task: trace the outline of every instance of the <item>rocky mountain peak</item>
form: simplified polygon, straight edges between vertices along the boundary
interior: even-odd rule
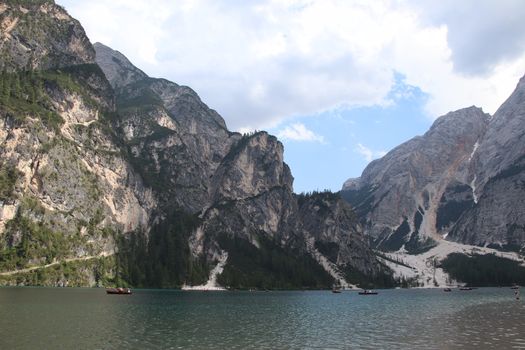
[[[476,203],[470,210],[451,230],[450,238],[462,242],[479,245],[490,245],[507,249],[519,250],[525,248],[525,219],[522,214],[525,209],[523,203],[525,176],[525,76],[519,82],[515,90],[496,112],[490,121],[486,132],[480,141],[479,146],[472,157],[473,178],[471,183]]]
[[[71,17],[62,7],[57,5],[52,1],[7,1],[0,4],[0,71],[31,70],[43,70],[89,63],[94,63],[95,52],[80,23]]]
[[[490,115],[483,112],[481,108],[474,106],[469,107],[450,112],[443,116],[442,116],[435,121],[425,136],[429,136],[435,133],[440,133],[447,137],[455,137],[459,135],[462,136],[465,134],[465,130],[479,125],[483,125],[487,123],[490,117]]]
[[[159,196],[163,197],[164,206],[181,208],[189,212],[199,212],[204,207],[209,205],[211,182],[215,172],[223,159],[239,136],[228,131],[222,117],[206,105],[192,89],[167,80],[148,77],[145,73],[136,67],[122,54],[98,42],[95,46],[97,62],[114,88],[119,115],[118,128],[121,135],[131,142],[131,151],[135,163],[140,164],[139,169],[147,183],[160,191]]]
[[[414,138],[395,148],[382,158],[369,164],[360,178],[347,180],[343,187],[343,195],[364,218],[365,230],[380,249],[416,252],[444,238],[464,243],[518,250],[525,245],[525,223],[523,217],[523,183],[525,179],[525,139],[524,135],[525,115],[525,77],[522,77],[512,94],[502,105],[492,117],[474,106],[451,112],[437,119],[428,131],[423,136]]]
[[[487,132],[482,141],[474,157],[477,164],[476,185],[481,190],[491,177],[493,177],[505,169],[511,166],[522,157],[525,149],[525,139],[523,136],[523,127],[525,124],[525,76],[520,79],[515,89],[508,99],[502,104],[491,119]]]
[[[122,54],[118,51],[112,49],[101,43],[98,42],[93,45],[96,52],[97,63],[103,70],[108,80],[113,87],[116,88],[147,78],[147,75],[142,71],[136,67]]]
[[[274,137],[265,132],[244,135],[228,131],[222,117],[206,105],[192,89],[163,79],[150,78],[121,54],[101,44],[94,50],[80,25],[52,1],[20,1],[0,2],[0,60],[2,73],[0,98],[0,284],[90,285],[127,284],[138,286],[173,287],[206,281],[209,272],[219,259],[224,269],[218,283],[234,287],[283,288],[301,287],[324,288],[336,281],[368,282],[384,272],[363,236],[353,211],[337,194],[301,196],[301,209],[292,188],[293,178],[283,159],[283,145]]]
[[[414,249],[430,238],[437,238],[441,228],[439,215],[441,199],[448,193],[454,193],[468,189],[467,193],[471,193],[469,183],[471,179],[470,162],[478,140],[484,135],[490,117],[477,107],[470,107],[449,113],[437,119],[429,130],[422,136],[414,138],[395,148],[382,158],[369,164],[359,179],[349,179],[343,187],[343,196],[353,204],[361,215],[366,218],[365,231],[375,240],[377,245],[387,250],[392,249],[396,250],[411,241]],[[466,194],[468,200],[473,201]]]
[[[252,135],[245,135],[236,142],[226,156],[223,161],[217,172],[220,181],[216,182],[215,196],[217,200],[226,199],[241,199],[255,196],[275,188],[283,188],[292,193],[293,179],[289,167],[283,162],[283,145],[273,136],[265,132],[258,132]]]
[[[168,80],[152,78],[135,66],[121,53],[100,43],[95,43],[94,47],[96,51],[96,62],[102,69],[111,85],[116,89],[117,99],[122,107],[130,107],[140,104],[144,106],[160,106],[188,132],[194,134],[213,134],[218,131],[221,137],[228,133],[225,121],[217,112],[210,108],[203,102],[195,91],[186,86],[181,86]]]
[[[354,190],[359,188],[361,183],[361,178],[359,177],[355,178],[350,178],[345,181],[343,185],[342,190]]]

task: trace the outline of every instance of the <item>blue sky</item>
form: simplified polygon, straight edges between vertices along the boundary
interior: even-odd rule
[[[165,78],[194,89],[208,105],[222,115],[230,129],[238,131],[267,130],[279,137],[285,146],[285,160],[291,167],[297,192],[324,189],[339,190],[346,178],[359,176],[368,162],[414,136],[423,134],[437,117],[453,110],[475,105],[491,114],[508,97],[525,71],[525,7],[521,0],[443,0],[439,1],[399,0],[263,0],[241,1],[213,0],[56,0],[76,18],[80,20],[92,42],[99,41],[123,53],[137,66],[151,76]]]
[[[392,103],[384,106],[345,108],[325,112],[318,115],[300,117],[289,121],[284,127],[280,126],[269,130],[273,134],[279,135],[285,147],[285,160],[291,167],[295,177],[294,186],[295,192],[330,189],[336,191],[340,189],[344,181],[351,177],[358,177],[364,168],[371,160],[379,157],[401,143],[417,135],[421,135],[426,132],[432,123],[432,118],[426,116],[425,107],[428,96],[419,89],[405,83],[403,76],[397,74],[396,82],[388,96]],[[307,142],[289,137],[282,131],[287,129],[294,130],[293,125],[302,125],[309,131],[315,130],[314,139]]]

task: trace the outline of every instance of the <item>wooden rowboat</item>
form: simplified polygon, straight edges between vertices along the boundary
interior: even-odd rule
[[[106,293],[109,294],[119,294],[128,295],[132,294],[131,289],[127,288],[106,288]]]

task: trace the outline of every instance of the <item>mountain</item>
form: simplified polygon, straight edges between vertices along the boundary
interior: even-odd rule
[[[316,285],[336,279],[346,283],[348,277],[364,280],[381,276],[385,273],[362,236],[361,229],[350,207],[336,195],[316,194],[301,198],[303,205],[299,205],[297,196],[293,192],[293,179],[289,167],[283,162],[283,146],[275,137],[263,132],[243,135],[228,131],[222,117],[205,105],[192,89],[165,80],[148,77],[133,65],[122,54],[96,42],[97,61],[115,90],[119,118],[115,128],[128,147],[131,161],[158,198],[159,214],[164,226],[182,213],[196,218],[191,234],[181,240],[190,242],[190,257],[210,264],[228,256],[221,282],[227,285],[268,287],[269,286],[290,287],[290,279],[303,278],[295,281],[295,285]],[[319,251],[315,243],[333,245],[332,260]],[[323,205],[324,210],[306,205],[309,201],[316,201]],[[311,275],[312,268],[317,272],[313,275],[325,275],[322,282]],[[137,284],[160,283],[138,279]],[[283,277],[285,265],[290,265],[288,276]],[[304,222],[306,217],[316,219],[315,224]],[[165,233],[159,232],[160,242],[165,241]],[[154,246],[146,255],[156,255]]]
[[[402,248],[410,252],[428,248],[444,237],[449,240],[467,244],[519,251],[525,246],[525,223],[521,214],[525,208],[524,191],[525,132],[525,85],[523,77],[514,92],[492,117],[475,107],[459,110],[438,118],[427,133],[420,137],[416,137],[395,148],[385,156],[369,164],[360,178],[348,180],[343,186],[343,195],[364,219],[365,230],[377,248],[389,251],[396,251]]]
[[[95,269],[100,276],[114,273],[115,236],[121,232],[133,230],[148,224],[155,203],[151,190],[145,188],[141,179],[126,160],[111,131],[110,119],[114,110],[114,97],[113,92],[102,71],[95,62],[95,52],[77,21],[73,19],[60,7],[51,2],[11,1],[2,3],[0,19],[3,30],[0,50],[2,57],[0,120],[0,269],[9,284],[66,284],[89,285],[95,283]],[[26,270],[47,264],[48,269]]]
[[[437,119],[427,133],[412,139],[395,148],[383,157],[370,163],[359,178],[346,180],[340,193],[356,210],[373,247],[386,252],[387,265],[397,270],[398,275],[415,276],[410,270],[402,273],[403,268],[391,264],[404,261],[404,265],[420,272],[418,278],[432,273],[435,277],[436,258],[443,259],[452,252],[473,254],[493,253],[522,262],[520,255],[500,253],[502,251],[523,252],[525,247],[525,220],[521,214],[525,211],[525,94],[525,78],[522,78],[513,93],[492,117],[478,108],[470,107],[449,113]],[[442,284],[448,277],[440,269]]]
[[[95,53],[80,23],[71,17],[59,6],[55,5],[53,1],[41,0],[8,0],[0,3],[0,36],[1,40],[0,53],[0,71],[37,70],[53,69],[75,65],[94,63]]]
[[[460,210],[473,204],[473,192],[470,186],[472,181],[471,168],[472,155],[478,144],[478,140],[485,134],[490,117],[475,106],[439,117],[427,133],[420,137],[416,137],[395,148],[382,158],[371,162],[366,168],[360,178],[348,180],[343,186],[343,196],[349,200],[364,219],[367,232],[376,247],[386,250],[398,250],[404,245],[407,250],[417,250],[437,240],[460,213]]]
[[[525,210],[525,77],[522,77],[513,93],[496,112],[491,119],[486,132],[479,141],[479,146],[472,156],[473,165],[471,186],[475,203],[458,221],[450,231],[450,239],[460,242],[477,245],[486,245],[501,249],[517,251],[523,251],[525,247],[525,219],[522,214]]]
[[[0,283],[15,285],[79,285],[84,286],[116,284],[150,287],[173,287],[218,282],[223,286],[268,288],[329,287],[333,282],[388,285],[394,282],[388,269],[378,260],[366,241],[357,218],[351,207],[336,194],[318,193],[297,196],[293,192],[293,177],[283,158],[283,145],[266,131],[243,135],[228,130],[222,117],[203,103],[193,90],[166,80],[149,77],[121,54],[101,44],[91,45],[79,23],[52,1],[18,1],[3,2],[0,6],[0,68],[0,242]]]
[[[97,54],[97,62],[114,88],[119,119],[116,124],[120,136],[129,148],[132,160],[150,187],[157,190],[163,201],[192,213],[202,210],[212,199],[211,187],[213,175],[232,146],[241,139],[241,134],[229,133],[223,119],[214,111],[207,107],[193,90],[162,79],[150,78],[131,64],[123,55],[97,42],[95,46]]]

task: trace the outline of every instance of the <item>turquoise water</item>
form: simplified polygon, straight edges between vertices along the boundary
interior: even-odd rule
[[[432,349],[478,349],[482,348],[525,349],[525,302],[513,299],[513,291],[507,288],[487,288],[446,293],[441,290],[380,290],[377,296],[361,296],[354,292],[335,294],[327,291],[253,292],[193,292],[150,290],[136,290],[133,295],[106,295],[103,289],[0,288],[0,349]]]

